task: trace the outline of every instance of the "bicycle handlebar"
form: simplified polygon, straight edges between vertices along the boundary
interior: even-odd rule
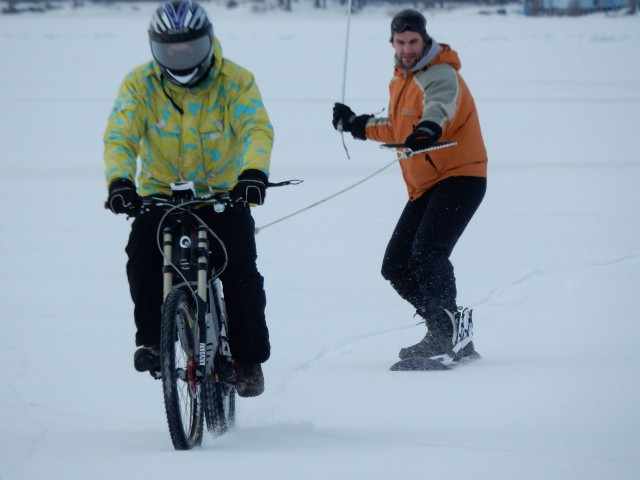
[[[232,207],[238,204],[246,206],[248,203],[240,199],[232,199],[231,191],[215,192],[205,196],[197,197],[193,194],[194,191],[192,182],[179,182],[172,185],[172,189],[173,195],[169,196],[163,195],[154,195],[141,197],[141,206],[138,212],[134,214],[129,213],[127,218],[133,217],[148,212],[151,208],[158,207],[172,207],[200,205],[210,204],[214,206],[214,210],[220,213],[227,207]],[[268,182],[266,186],[268,188],[300,184],[303,180],[288,180],[286,181],[274,183]],[[104,208],[109,209],[108,201],[104,201]],[[220,209],[215,208],[217,204]]]
[[[221,212],[227,207],[232,207],[238,204],[246,205],[246,202],[239,200],[234,200],[231,196],[229,192],[217,192],[201,197],[183,196],[179,195],[167,196],[150,196],[142,197],[142,205],[139,213],[147,213],[151,208],[158,207],[173,207],[178,208],[186,206],[213,205],[215,210]],[[215,207],[220,206],[220,211]]]

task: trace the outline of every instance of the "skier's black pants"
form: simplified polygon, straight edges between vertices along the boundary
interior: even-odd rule
[[[229,322],[229,339],[233,357],[240,363],[263,363],[270,357],[269,335],[265,317],[266,298],[263,285],[264,281],[256,266],[257,253],[254,233],[255,225],[249,207],[235,206],[216,214],[211,207],[203,207],[196,212],[224,243],[228,257],[228,263],[220,278],[222,282],[226,308]],[[134,318],[137,329],[136,346],[159,344],[163,282],[162,273],[163,258],[157,246],[157,226],[164,212],[155,210],[137,217],[134,221],[126,249],[128,257],[127,272],[134,309]],[[218,262],[224,257],[218,241],[209,236],[210,247],[214,264],[219,267]]]
[[[453,267],[449,258],[457,242],[483,199],[486,189],[486,178],[465,176],[448,178],[440,182],[414,201],[409,201],[403,211],[388,244],[384,257],[382,268],[382,276],[388,280],[401,297],[409,302],[424,319],[435,318],[442,308],[456,309],[456,284]]]

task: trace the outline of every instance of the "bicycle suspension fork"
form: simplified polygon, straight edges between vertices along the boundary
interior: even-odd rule
[[[204,377],[207,364],[212,366],[214,348],[211,340],[212,330],[212,322],[208,311],[209,307],[208,303],[211,299],[209,297],[208,272],[209,274],[209,247],[207,235],[207,228],[201,225],[198,227],[196,255],[197,253],[197,291],[198,297],[197,301],[199,306],[198,310],[199,322],[201,329],[200,342],[198,346],[199,353],[198,364],[201,373]]]
[[[166,300],[173,287],[173,272],[172,268],[173,242],[173,235],[170,227],[165,227],[163,231],[163,299]]]
[[[208,260],[208,248],[207,229],[203,226],[199,226],[198,231],[197,256],[197,266],[198,270],[197,277],[197,292],[199,297],[205,302],[207,302],[207,292]]]

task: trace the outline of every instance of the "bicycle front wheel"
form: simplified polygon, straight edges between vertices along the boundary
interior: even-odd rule
[[[199,339],[199,332],[197,314],[194,302],[191,296],[181,289],[174,289],[167,297],[163,306],[161,332],[161,355],[162,377],[165,408],[171,439],[176,450],[187,450],[202,443],[204,417],[202,406],[203,389],[197,366]]]

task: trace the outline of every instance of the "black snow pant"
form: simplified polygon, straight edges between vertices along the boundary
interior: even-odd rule
[[[486,191],[486,177],[447,177],[414,201],[409,201],[403,211],[388,244],[383,260],[382,273],[401,297],[409,302],[424,319],[436,318],[443,308],[455,309],[457,292],[453,266],[449,258],[456,244],[481,202]]]
[[[229,325],[229,340],[234,359],[241,363],[264,363],[270,356],[269,335],[265,317],[266,298],[263,278],[258,271],[256,263],[257,255],[254,230],[255,222],[248,207],[236,206],[216,214],[211,207],[198,209],[198,214],[224,243],[228,257],[228,263],[221,277]],[[152,211],[136,218],[133,222],[126,250],[128,257],[127,272],[134,309],[134,317],[137,330],[135,341],[138,346],[149,346],[160,343],[161,308],[163,300],[162,254],[157,247],[157,227],[163,212]],[[209,236],[209,240],[215,267],[221,267],[215,261],[224,258],[218,241]]]

